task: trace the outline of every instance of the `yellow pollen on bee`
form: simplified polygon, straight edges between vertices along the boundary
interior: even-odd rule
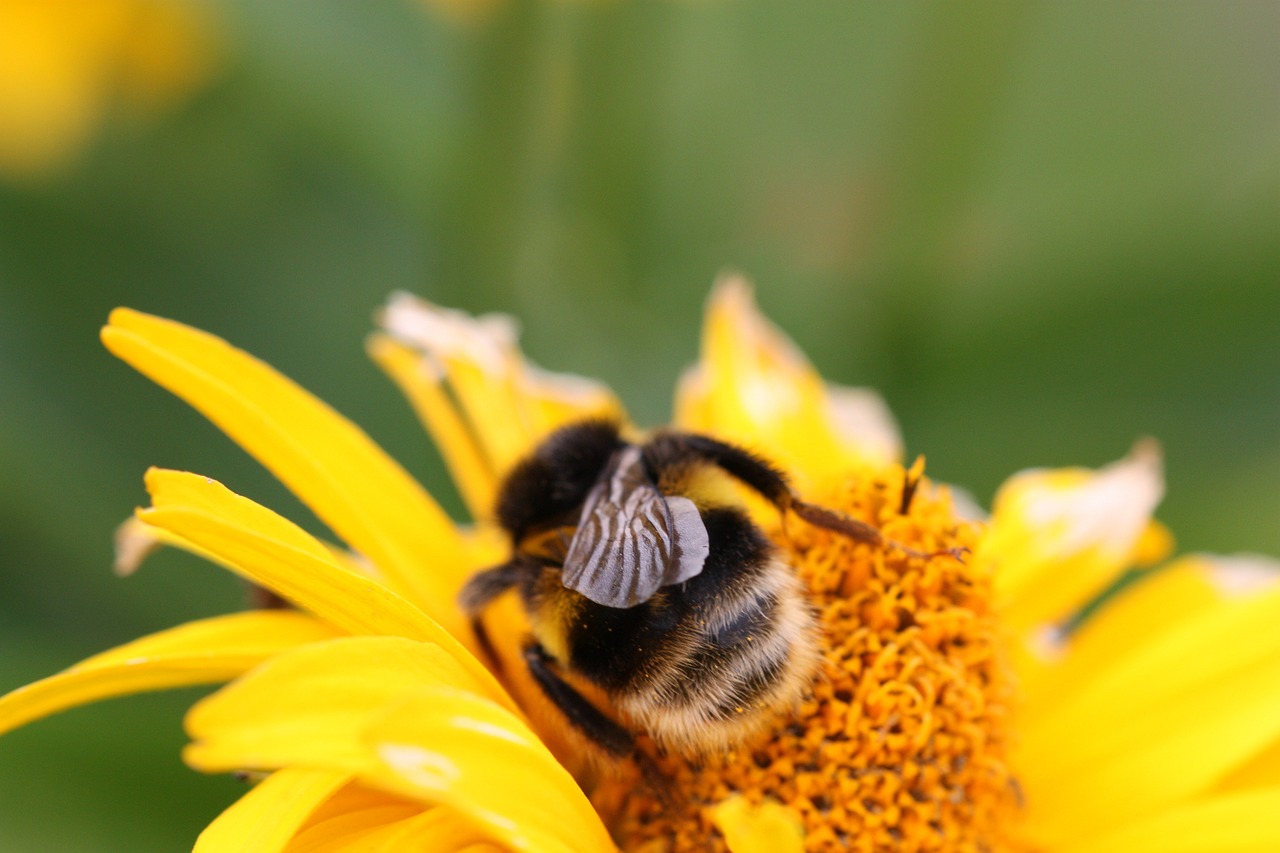
[[[821,668],[798,709],[781,708],[778,721],[757,740],[726,753],[694,759],[660,753],[644,738],[641,747],[671,782],[663,795],[626,778],[605,782],[596,795],[623,850],[728,851],[713,817],[719,805],[736,796],[756,807],[770,801],[788,809],[804,827],[805,851],[983,850],[992,853],[1025,853],[1031,849],[1016,837],[1020,809],[1017,780],[1007,764],[1013,685],[993,607],[991,577],[941,550],[974,547],[980,531],[954,516],[949,493],[925,480],[918,464],[909,473],[897,466],[861,473],[834,492],[805,497],[877,526],[885,538],[927,557],[860,542],[790,519],[785,529],[776,520],[762,519],[806,586],[821,624]],[[904,501],[904,485],[914,493]]]

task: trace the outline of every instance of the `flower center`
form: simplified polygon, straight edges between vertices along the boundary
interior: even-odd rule
[[[760,741],[727,753],[696,760],[648,751],[673,785],[666,803],[644,786],[607,782],[596,801],[617,803],[613,829],[624,850],[708,851],[728,849],[712,818],[717,805],[739,794],[749,805],[773,801],[787,807],[803,829],[806,850],[1024,850],[1012,836],[1021,806],[1018,785],[1007,763],[1013,684],[1003,653],[988,574],[949,555],[913,557],[890,545],[871,546],[790,519],[774,536],[807,587],[821,624],[822,671],[798,709],[784,715]],[[888,540],[923,554],[974,546],[979,530],[955,517],[948,492],[923,481],[912,487],[920,472],[895,466],[861,474],[831,494],[814,497],[877,526]]]

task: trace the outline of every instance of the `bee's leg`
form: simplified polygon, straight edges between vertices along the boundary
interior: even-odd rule
[[[766,461],[747,450],[706,436],[682,433],[667,433],[657,437],[645,447],[646,460],[655,470],[696,460],[715,465],[774,504],[783,513],[790,511],[811,524],[833,530],[860,541],[878,545],[884,542],[877,528],[838,512],[803,501],[793,492],[785,475]]]
[[[629,757],[635,760],[645,779],[664,800],[669,797],[669,787],[665,778],[649,756],[638,751],[632,734],[598,709],[554,670],[552,658],[536,640],[529,640],[524,647],[524,656],[530,672],[542,692],[559,710],[577,731],[615,758],[622,759]]]
[[[667,433],[657,437],[644,448],[646,461],[652,469],[661,470],[664,466],[697,460],[715,465],[774,504],[785,515],[789,510],[810,524],[834,531],[857,541],[884,547],[892,547],[912,557],[952,556],[961,560],[964,549],[949,549],[931,554],[925,554],[887,539],[873,526],[839,512],[804,501],[792,490],[785,475],[766,461],[746,450],[705,436],[682,433]]]
[[[470,625],[482,652],[494,665],[496,669],[501,669],[501,661],[496,653],[482,619],[483,610],[500,595],[518,584],[528,569],[526,561],[518,556],[508,562],[473,575],[464,586],[459,595],[459,604],[470,620]]]
[[[643,459],[653,475],[673,468],[678,469],[691,463],[702,462],[714,465],[760,494],[781,509],[789,505],[793,497],[785,475],[763,459],[742,448],[704,436],[687,433],[667,432],[656,436],[643,447]]]
[[[544,694],[564,715],[574,728],[614,757],[623,758],[632,753],[635,745],[633,735],[594,706],[571,685],[564,681],[553,668],[552,659],[541,644],[534,640],[529,640],[524,647],[524,658],[534,679]]]

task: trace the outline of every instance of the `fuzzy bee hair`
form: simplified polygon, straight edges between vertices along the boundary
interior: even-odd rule
[[[646,731],[660,747],[694,755],[722,750],[741,743],[798,702],[813,679],[818,661],[816,620],[801,585],[777,548],[749,517],[728,483],[740,482],[786,512],[866,541],[881,541],[875,529],[797,498],[781,471],[742,448],[700,435],[665,430],[638,444],[625,441],[615,423],[588,420],[555,431],[508,475],[500,491],[496,516],[513,541],[511,560],[473,576],[460,596],[483,646],[489,646],[480,616],[491,600],[515,587],[533,626],[522,648],[533,679],[574,728],[613,756],[632,754],[636,729]],[[611,714],[594,706],[571,684],[576,681],[593,685],[609,698]]]

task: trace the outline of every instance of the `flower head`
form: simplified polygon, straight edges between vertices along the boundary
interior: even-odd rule
[[[141,690],[231,681],[189,712],[187,762],[198,769],[267,774],[201,834],[197,850],[502,849],[525,851],[704,850],[1245,851],[1280,847],[1280,587],[1272,560],[1190,556],[1155,569],[1173,547],[1170,534],[1150,517],[1163,490],[1158,449],[1150,441],[1101,470],[1027,471],[1009,480],[985,521],[958,512],[948,488],[925,477],[923,459],[903,467],[896,427],[874,394],[824,384],[800,351],[756,311],[748,287],[733,279],[718,286],[709,305],[702,360],[680,383],[675,425],[754,448],[783,467],[806,498],[876,528],[880,541],[862,541],[746,504],[798,576],[819,618],[821,665],[804,698],[752,739],[724,751],[695,757],[662,751],[639,730],[637,761],[602,762],[529,677],[517,652],[527,622],[514,596],[498,601],[484,622],[499,662],[492,670],[455,599],[468,576],[505,559],[509,545],[497,532],[492,506],[503,477],[539,440],[561,425],[592,416],[623,417],[616,397],[595,381],[540,372],[521,356],[509,318],[470,318],[402,295],[391,299],[369,351],[401,388],[441,448],[473,518],[459,525],[354,425],[261,362],[205,333],[129,310],[116,311],[102,334],[108,349],[207,415],[309,505],[343,544],[321,542],[282,517],[203,476],[159,469],[146,474],[152,503],[121,529],[125,569],[158,543],[194,551],[284,598],[293,608],[216,616],[137,640],[0,698],[0,732],[84,702]],[[1118,578],[1137,567],[1138,579],[1113,591]],[[588,694],[608,714],[608,695]]]

